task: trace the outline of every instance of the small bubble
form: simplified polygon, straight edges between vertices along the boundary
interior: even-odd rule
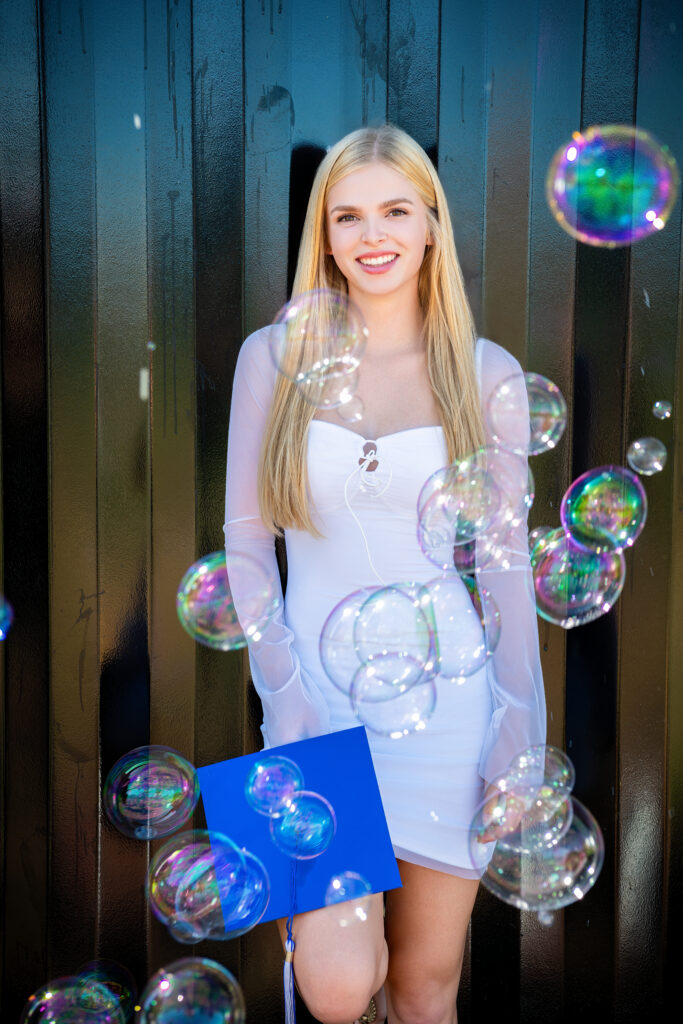
[[[133,120],[134,126],[136,130],[140,130],[142,126],[142,120],[139,114],[133,114]]]
[[[149,351],[155,351],[156,349],[156,344],[151,338],[147,343],[147,347]]]

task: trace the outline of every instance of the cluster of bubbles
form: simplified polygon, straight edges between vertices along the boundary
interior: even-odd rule
[[[14,620],[14,613],[11,603],[0,593],[0,641],[5,639]]]
[[[136,1005],[137,989],[134,978],[127,968],[113,960],[102,959],[87,962],[74,974],[53,979],[32,994],[26,1002],[19,1024],[69,1024],[76,1021],[86,1024],[126,1024],[131,1018]]]
[[[304,777],[299,766],[290,759],[279,755],[270,755],[258,760],[250,771],[245,784],[245,795],[248,803],[258,813],[268,817],[271,839],[280,852],[295,860],[308,860],[319,856],[328,849],[336,833],[336,816],[331,804],[320,794],[304,789]]]
[[[608,124],[573,133],[572,139],[558,150],[549,167],[546,182],[546,195],[552,214],[563,229],[583,243],[609,248],[629,245],[664,228],[676,200],[679,184],[679,174],[676,162],[667,147],[661,144],[648,132],[633,126]]]
[[[538,745],[527,749],[514,759],[505,773],[493,782],[493,793],[488,795],[475,812],[469,834],[472,865],[480,866],[483,850],[490,858],[481,882],[494,896],[519,909],[536,912],[543,923],[549,923],[551,912],[582,899],[598,878],[604,859],[604,842],[600,828],[590,811],[572,795],[575,778],[573,765],[565,753],[555,747]]]
[[[305,790],[303,773],[297,764],[286,756],[272,754],[259,758],[250,770],[245,783],[245,798],[254,811],[268,817],[271,838],[280,852],[295,860],[309,860],[319,856],[328,850],[336,832],[336,816],[331,804],[318,793]],[[345,871],[332,877],[325,893],[325,905],[336,907],[336,921],[342,927],[367,920],[371,891],[370,885],[364,877],[354,871]]]
[[[125,835],[144,840],[164,837],[181,828],[192,814],[199,797],[199,786],[195,768],[175,750],[159,745],[147,745],[129,751],[116,762],[107,775],[103,789],[103,805],[108,818],[115,827]]]
[[[244,647],[249,642],[257,642],[280,605],[267,572],[257,560],[246,554],[221,550],[203,557],[188,568],[179,585],[175,602],[180,623],[194,639],[209,647],[226,651]]]
[[[360,363],[366,344],[368,332],[360,312],[348,296],[330,289],[318,289],[296,296],[279,311],[270,332],[269,345],[272,360],[279,371],[295,384],[300,395],[316,409],[335,410],[340,417],[351,422],[361,420],[363,413],[362,402],[356,394]]]

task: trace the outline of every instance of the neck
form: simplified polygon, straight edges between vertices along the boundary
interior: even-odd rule
[[[390,352],[419,351],[423,349],[422,331],[424,322],[424,317],[416,294],[404,298],[395,294],[383,296],[368,296],[367,293],[357,294],[350,293],[350,297],[360,309],[368,330],[367,353],[379,355]]]

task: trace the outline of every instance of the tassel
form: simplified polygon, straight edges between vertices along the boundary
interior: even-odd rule
[[[293,961],[294,943],[292,938],[288,937],[286,943],[286,952],[283,971],[285,1006],[285,1024],[296,1024],[296,1016],[292,959]]]

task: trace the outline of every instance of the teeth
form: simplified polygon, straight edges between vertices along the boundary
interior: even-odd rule
[[[396,258],[396,254],[390,254],[388,255],[373,257],[360,258],[360,262],[365,265],[376,266],[388,263],[392,261]]]

